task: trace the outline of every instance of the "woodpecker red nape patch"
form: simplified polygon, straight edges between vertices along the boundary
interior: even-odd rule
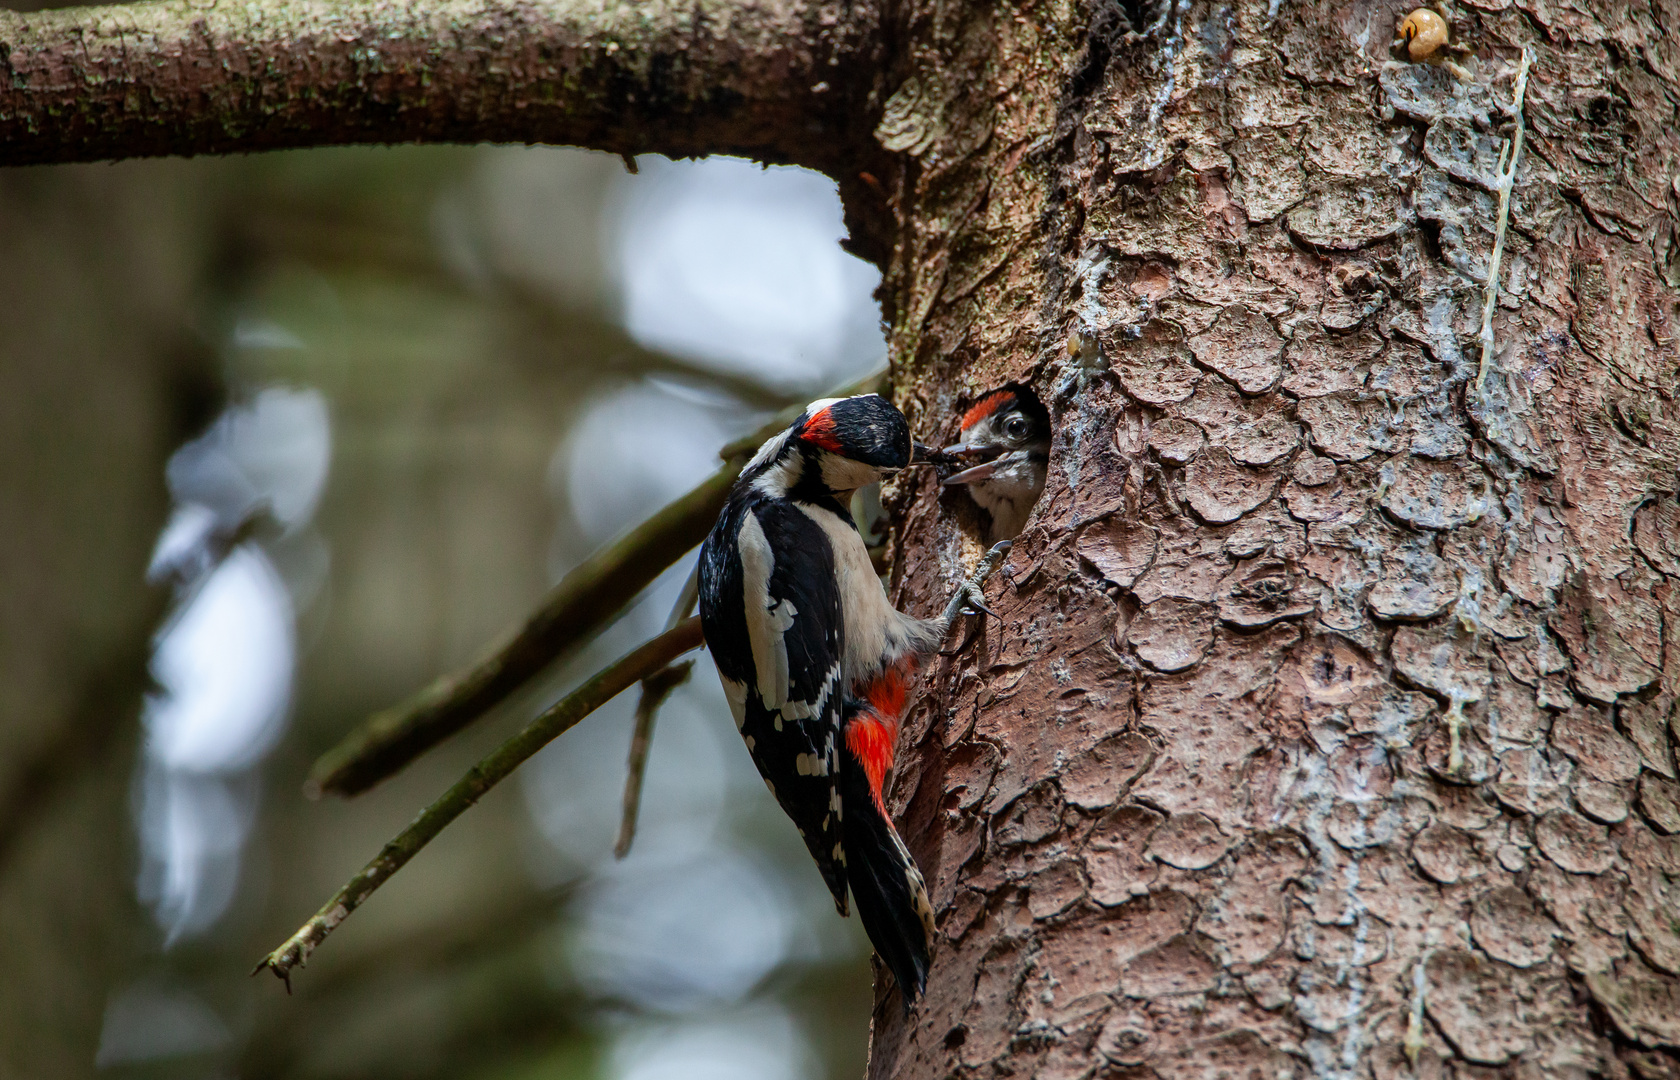
[[[801,431],[800,438],[829,452],[841,452],[841,444],[835,429],[835,421],[830,408],[826,407],[809,417]]]
[[[997,411],[1014,397],[1014,390],[1000,389],[989,393],[983,397],[963,415],[960,426],[962,430],[966,430]]]

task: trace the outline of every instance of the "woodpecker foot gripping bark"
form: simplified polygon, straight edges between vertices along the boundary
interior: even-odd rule
[[[954,592],[940,620],[942,628],[946,630],[967,610],[997,617],[985,604],[983,585],[1000,564],[1011,548],[1011,541],[1003,540],[994,545],[981,560],[974,571]]]

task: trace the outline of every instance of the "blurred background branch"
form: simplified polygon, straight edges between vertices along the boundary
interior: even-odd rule
[[[306,963],[311,952],[350,914],[446,827],[539,750],[634,683],[667,666],[675,658],[704,644],[698,617],[690,617],[603,669],[486,757],[429,806],[317,912],[308,922],[258,964],[254,972],[267,967],[290,986],[290,971]]]
[[[355,795],[388,776],[503,701],[572,646],[593,636],[602,626],[616,618],[635,596],[702,540],[720,511],[742,462],[735,460],[725,465],[699,487],[594,554],[568,575],[517,631],[466,672],[440,678],[410,700],[377,714],[316,762],[309,783],[309,794]]]
[[[132,648],[111,658],[107,669],[91,673],[69,718],[47,742],[16,764],[13,782],[0,789],[0,877],[4,877],[9,860],[18,842],[27,834],[36,816],[45,812],[68,785],[102,762],[113,746],[122,743],[122,730],[131,720],[131,705],[149,685],[147,674],[149,643],[136,639]],[[161,596],[154,606],[154,620],[165,612]]]

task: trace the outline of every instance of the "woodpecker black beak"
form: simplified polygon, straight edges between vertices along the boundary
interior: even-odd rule
[[[940,453],[922,443],[913,441],[909,465],[932,464],[936,462]]]

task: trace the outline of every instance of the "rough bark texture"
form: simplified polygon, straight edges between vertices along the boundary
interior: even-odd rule
[[[1048,492],[991,591],[1002,620],[929,676],[929,695],[909,726],[895,791],[941,919],[928,999],[903,1022],[893,997],[876,1012],[873,1077],[1680,1076],[1680,796],[1673,749],[1680,678],[1680,532],[1677,527],[1675,103],[1680,77],[1669,9],[1486,2],[1452,11],[1474,80],[1461,84],[1443,67],[1395,62],[1388,43],[1405,9],[1389,2],[982,7],[929,1],[898,13],[908,52],[877,136],[905,159],[891,196],[900,225],[886,289],[902,400],[919,430],[950,430],[965,401],[1010,377],[1032,382],[1058,421]],[[964,497],[934,492],[902,492],[901,592],[924,612],[979,551]],[[1535,54],[1496,331],[1497,358],[1478,392],[1476,342],[1495,217],[1493,179],[1520,46]]]
[[[762,3],[586,0],[459,0],[422,4],[369,0],[255,0],[248,2],[183,1],[0,14],[0,163],[11,164],[358,143],[508,141],[576,144],[627,154],[653,151],[679,156],[722,152],[830,168],[846,130],[864,109],[846,78],[871,66],[856,50],[877,48],[871,7],[823,0]]]

